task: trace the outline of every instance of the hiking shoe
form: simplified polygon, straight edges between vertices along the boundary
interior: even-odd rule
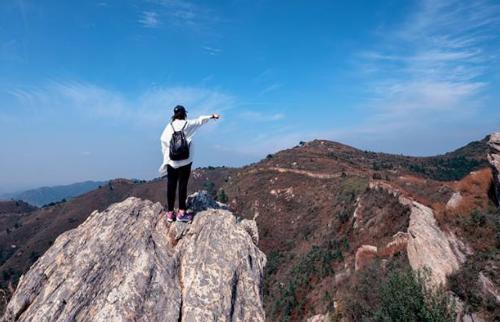
[[[172,222],[175,221],[176,217],[173,211],[169,211],[166,213],[167,219],[168,222]]]
[[[184,211],[179,211],[177,214],[177,218],[176,216],[177,221],[182,222],[191,222],[193,217],[192,215]]]

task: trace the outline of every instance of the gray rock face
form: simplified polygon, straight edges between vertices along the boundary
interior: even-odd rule
[[[448,201],[446,205],[446,209],[448,210],[452,210],[458,208],[463,199],[463,198],[460,192],[454,192],[451,197]]]
[[[432,286],[445,285],[447,281],[447,276],[459,269],[461,263],[465,260],[465,256],[459,246],[464,244],[452,234],[447,234],[441,230],[434,216],[434,211],[430,208],[406,196],[401,192],[384,182],[371,182],[369,186],[372,189],[382,189],[398,198],[399,203],[410,207],[410,218],[409,225],[406,232],[401,232],[393,236],[393,241],[386,246],[387,251],[393,247],[398,248],[406,243],[406,249],[409,263],[413,270],[420,270],[426,268],[431,270],[430,280],[429,281]]]
[[[188,196],[187,201],[188,211],[190,212],[197,213],[210,208],[215,209],[227,209],[226,205],[225,205],[214,200],[207,192],[203,190],[192,194]]]
[[[488,160],[492,169],[493,175],[493,179],[496,197],[498,206],[500,202],[500,132],[495,132],[490,135],[490,138],[488,143],[490,150],[488,154]]]
[[[410,221],[408,229],[408,234],[407,253],[410,265],[415,270],[419,270],[427,267],[431,269],[430,282],[434,285],[445,285],[447,281],[447,276],[459,269],[462,256],[458,255],[459,250],[454,250],[452,245],[458,242],[454,242],[455,236],[448,236],[440,229],[435,219],[434,214],[432,209],[412,200],[399,197],[405,202],[410,203],[411,207]]]
[[[221,209],[210,209],[198,213],[191,224],[179,223],[167,224],[166,219],[160,215],[161,205],[131,197],[122,202],[113,205],[103,212],[93,212],[86,221],[78,227],[59,236],[52,247],[41,257],[21,279],[17,288],[7,307],[3,321],[261,321],[265,319],[262,301],[263,269],[267,258],[252,241],[256,238],[248,232],[248,223],[241,225],[229,211]],[[190,200],[195,201],[199,211],[209,204],[204,203],[194,195]]]

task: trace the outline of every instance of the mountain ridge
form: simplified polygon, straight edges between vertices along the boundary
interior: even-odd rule
[[[0,200],[21,200],[33,205],[39,207],[63,200],[72,198],[95,189],[101,185],[103,185],[108,181],[96,181],[89,180],[65,185],[45,186],[37,188],[10,193],[5,193],[0,195]]]
[[[437,226],[447,238],[435,236],[445,244],[465,245],[467,249],[460,248],[466,259],[455,272],[444,271],[447,278],[470,281],[478,277],[479,272],[494,282],[496,274],[489,268],[494,261],[483,254],[495,246],[495,223],[498,219],[494,212],[491,196],[492,169],[487,156],[491,150],[484,138],[444,155],[432,157],[412,157],[384,154],[360,150],[336,142],[315,140],[276,153],[256,163],[239,168],[211,167],[193,170],[189,191],[208,190],[210,195],[227,199],[227,203],[235,214],[245,219],[255,219],[260,232],[259,246],[268,256],[264,293],[264,303],[267,319],[271,321],[283,319],[298,321],[313,315],[334,312],[332,306],[338,305],[337,314],[351,314],[359,319],[362,312],[349,306],[344,300],[354,293],[347,285],[356,285],[359,275],[380,261],[398,261],[401,269],[411,269],[410,261],[406,255],[407,243],[404,238],[394,239],[394,236],[405,236],[411,221],[411,212],[397,200],[394,191],[431,210]],[[103,210],[112,203],[134,196],[164,203],[166,180],[159,178],[148,182],[135,182],[124,180],[113,180],[110,184],[69,201],[33,212],[26,216],[16,215],[19,225],[16,229],[12,220],[7,226],[14,234],[0,233],[0,245],[4,251],[13,244],[17,246],[0,265],[0,271],[14,271],[4,283],[4,287],[27,269],[36,258],[32,252],[39,256],[60,233],[79,225],[93,209]],[[464,290],[450,282],[467,307],[468,299]],[[474,309],[488,316],[487,305],[482,304]],[[356,270],[357,249],[365,249],[357,260],[364,269]],[[484,297],[482,289],[473,286],[474,296]],[[389,189],[369,189],[375,183]],[[374,252],[363,245],[375,246],[378,251]],[[455,234],[457,240],[447,237],[449,233]],[[471,225],[482,225],[471,231]],[[384,271],[377,267],[377,274]]]

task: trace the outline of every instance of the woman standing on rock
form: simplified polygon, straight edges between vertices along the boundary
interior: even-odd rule
[[[192,139],[195,132],[200,126],[206,123],[211,119],[219,119],[219,114],[214,114],[207,116],[201,116],[192,120],[187,120],[187,111],[183,106],[177,105],[174,109],[174,114],[171,121],[165,128],[160,138],[161,142],[163,157],[163,162],[159,170],[162,177],[167,175],[167,219],[170,223],[175,220],[183,222],[188,222],[192,220],[192,215],[186,212],[187,185],[190,176],[193,157],[193,148]],[[179,210],[175,216],[174,209],[177,185],[179,190]]]

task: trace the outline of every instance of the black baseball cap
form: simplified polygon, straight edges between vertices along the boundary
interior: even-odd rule
[[[186,113],[187,115],[187,112],[184,106],[180,105],[176,105],[178,106],[175,106],[174,111],[175,114],[179,113],[183,112],[181,113]]]

